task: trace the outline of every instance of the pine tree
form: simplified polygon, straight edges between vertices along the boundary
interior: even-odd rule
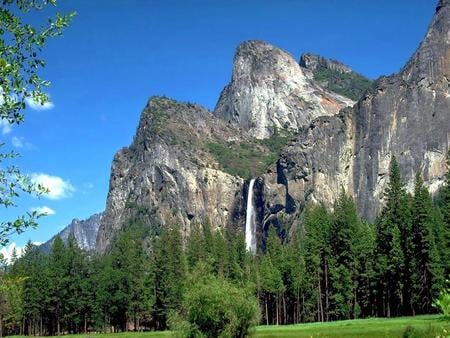
[[[329,321],[330,299],[330,245],[330,236],[331,218],[327,210],[323,204],[309,206],[305,211],[304,218],[299,231],[299,236],[306,268],[302,296],[302,308],[303,316],[305,321]]]
[[[183,245],[181,234],[179,227],[175,226],[168,229],[163,229],[160,238],[155,241],[155,292],[156,296],[155,305],[155,315],[158,330],[167,328],[167,317],[170,311],[179,309],[181,305],[185,278],[187,272],[186,261],[184,254]]]
[[[266,251],[265,255],[273,266],[272,273],[274,273],[276,277],[280,276],[281,280],[277,285],[274,302],[275,300],[276,321],[277,325],[286,321],[286,300],[285,296],[286,284],[288,277],[288,267],[285,255],[285,247],[277,233],[276,229],[273,226],[269,228],[266,244]]]
[[[48,323],[47,334],[55,334],[55,328],[54,326],[55,322],[53,308],[53,300],[51,290],[53,282],[50,278],[50,258],[43,255],[36,246],[29,241],[24,249],[24,253],[19,262],[20,263],[15,272],[26,277],[24,284],[23,300],[24,308],[24,319],[22,332],[29,335],[38,334],[42,335],[44,333],[43,328],[44,319],[47,318]]]
[[[447,171],[445,175],[445,179],[444,184],[440,191],[441,205],[441,212],[444,224],[442,239],[443,240],[442,244],[443,246],[440,250],[442,254],[442,261],[444,264],[444,271],[446,276],[450,276],[450,149],[447,155]]]
[[[273,263],[269,255],[264,255],[261,260],[259,267],[259,273],[261,292],[264,303],[264,317],[267,325],[271,323],[278,325],[280,320],[280,307],[279,305],[280,295],[284,292],[285,288],[283,282],[281,273],[277,267]]]
[[[65,245],[60,237],[56,237],[53,243],[50,256],[49,257],[49,266],[48,264],[50,281],[49,288],[49,309],[55,319],[56,325],[56,332],[59,336],[62,332],[61,327],[65,316],[67,312],[68,289],[66,272],[67,270],[67,257]]]
[[[390,167],[389,182],[385,191],[385,197],[386,203],[376,224],[376,269],[378,276],[378,287],[379,315],[390,317],[394,315],[398,315],[405,307],[410,308],[410,297],[408,294],[410,290],[410,277],[411,273],[409,265],[410,260],[406,259],[407,265],[405,265],[405,256],[410,257],[411,253],[410,234],[411,230],[409,201],[401,179],[400,168],[394,156],[392,156]]]
[[[433,299],[438,293],[443,285],[443,272],[441,266],[439,254],[435,244],[433,227],[436,220],[433,216],[433,209],[431,196],[426,188],[423,184],[423,180],[419,172],[415,179],[414,195],[412,213],[412,231],[413,253],[413,305],[416,313],[429,313]]]
[[[290,323],[298,323],[301,321],[302,307],[302,288],[305,282],[305,270],[306,270],[304,257],[300,242],[299,236],[297,230],[293,234],[291,239],[287,245],[285,252],[285,256],[287,271],[287,279],[286,286],[290,302],[290,311],[287,312],[291,314]]]
[[[355,317],[362,316],[360,317],[376,316],[374,305],[375,301],[375,292],[374,288],[375,280],[374,264],[375,260],[375,230],[373,225],[367,222],[361,221],[359,229],[355,232],[354,237],[355,242],[354,247],[354,257],[356,266],[354,273],[354,278],[356,297],[355,307],[353,312]]]
[[[356,250],[357,244],[362,238],[356,237],[362,233],[362,224],[357,214],[356,206],[352,198],[342,190],[335,204],[334,209],[333,219],[330,230],[330,246],[331,250],[330,269],[332,294],[331,303],[333,318],[338,319],[348,319],[356,317],[359,313],[359,309],[357,294],[357,283],[356,285],[358,263]]]

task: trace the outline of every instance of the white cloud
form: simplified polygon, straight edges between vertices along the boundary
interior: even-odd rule
[[[52,209],[46,206],[41,206],[43,207],[37,207],[30,209],[30,211],[35,212],[36,212],[41,215],[48,215],[46,216],[54,215],[56,214],[55,210]]]
[[[26,103],[31,109],[39,111],[54,109],[54,103],[50,101],[45,103],[42,105],[38,102],[37,102],[32,99],[34,98],[29,97],[25,98]]]
[[[0,255],[1,255],[5,258],[8,263],[10,262],[11,258],[14,248],[16,249],[16,253],[19,258],[23,253],[23,247],[17,247],[16,243],[12,242],[8,247],[2,247],[0,250]]]
[[[16,148],[23,148],[30,149],[33,147],[31,143],[27,142],[26,142],[24,137],[13,136],[11,139],[11,141],[12,145]]]
[[[14,250],[15,249],[18,258],[22,256],[24,253],[24,248],[26,247],[19,247],[15,242],[11,242],[9,246],[2,247],[0,250],[0,255],[4,255],[3,256],[9,264],[10,263],[11,257]],[[44,243],[40,242],[33,242],[31,243],[37,246],[38,246]]]
[[[45,195],[48,199],[55,200],[64,199],[62,198],[70,197],[75,190],[76,190],[74,186],[68,181],[66,181],[60,177],[48,175],[43,173],[33,173],[31,176],[32,183],[41,185],[49,191]]]
[[[0,119],[0,127],[1,133],[2,135],[6,135],[10,133],[12,129],[12,127],[10,123],[8,121],[4,119]]]

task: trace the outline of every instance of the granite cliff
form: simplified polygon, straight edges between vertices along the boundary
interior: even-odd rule
[[[439,2],[435,15],[422,43],[406,65],[397,75],[379,78],[352,109],[345,109],[335,116],[318,118],[303,128],[296,140],[285,148],[272,173],[265,174],[265,227],[270,223],[277,224],[287,219],[287,227],[308,201],[324,201],[330,206],[342,187],[354,196],[360,213],[367,219],[374,220],[382,203],[391,155],[396,156],[408,188],[411,192],[415,172],[422,171],[426,186],[434,193],[441,184],[445,170],[445,157],[449,148],[450,120],[450,2],[446,0]]]
[[[97,247],[100,252],[107,250],[115,234],[132,220],[151,225],[156,234],[161,226],[176,223],[180,225],[187,236],[192,223],[209,221],[214,227],[230,226],[241,227],[245,219],[246,178],[261,176],[277,159],[283,146],[299,131],[302,124],[311,122],[313,118],[323,115],[331,115],[354,102],[347,98],[325,90],[313,80],[305,76],[297,62],[287,52],[258,41],[249,41],[238,47],[234,61],[233,81],[223,92],[214,113],[198,105],[178,102],[164,97],[152,97],[144,109],[132,144],[118,152],[113,161],[105,215],[98,234]],[[241,110],[240,119],[228,119],[229,108]],[[250,121],[267,121],[264,125],[252,125]],[[256,106],[262,108],[256,112]]]
[[[415,171],[423,172],[426,185],[434,192],[440,186],[445,169],[445,155],[449,147],[450,123],[450,0],[441,0],[424,40],[406,65],[398,74],[371,82],[340,63],[307,54],[298,63],[286,52],[261,41],[248,41],[239,46],[235,55],[231,82],[224,89],[213,112],[194,104],[177,102],[163,97],[152,97],[144,109],[132,145],[117,152],[113,162],[105,214],[100,226],[97,242],[98,252],[107,252],[115,234],[132,222],[140,222],[150,225],[156,235],[161,226],[178,223],[187,237],[192,223],[209,221],[214,228],[229,226],[242,229],[245,221],[245,209],[249,177],[257,177],[254,191],[257,214],[258,234],[260,241],[269,224],[273,224],[280,229],[288,229],[307,203],[321,200],[331,206],[341,187],[354,195],[359,210],[366,219],[373,220],[380,207],[391,155],[396,155],[409,188]],[[365,85],[357,87],[349,78],[362,80]]]
[[[353,105],[354,102],[350,99],[324,89],[309,77],[291,55],[284,51],[261,41],[248,41],[243,43],[238,47],[235,55],[231,82],[224,88],[214,111],[215,115],[235,125],[254,137],[261,139],[270,137],[276,128],[296,131],[303,125],[310,122],[314,118],[325,115],[331,116],[337,113],[344,107]]]

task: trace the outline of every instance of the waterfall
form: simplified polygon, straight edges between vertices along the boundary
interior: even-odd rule
[[[255,236],[256,230],[256,224],[254,208],[253,197],[253,188],[255,179],[251,179],[249,184],[247,202],[246,214],[245,235],[245,241],[247,250],[255,254],[256,252],[256,240]]]

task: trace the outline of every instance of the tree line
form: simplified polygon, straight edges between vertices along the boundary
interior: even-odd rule
[[[240,316],[250,323],[258,318],[262,324],[282,324],[360,318],[375,316],[387,317],[430,313],[434,311],[433,302],[443,288],[450,272],[450,172],[446,176],[446,182],[434,201],[420,174],[416,175],[413,194],[407,193],[397,162],[393,156],[390,167],[389,182],[384,193],[384,206],[373,225],[358,217],[354,199],[342,191],[331,209],[319,204],[307,207],[296,227],[286,238],[281,239],[274,227],[269,228],[264,249],[254,256],[247,252],[242,233],[224,229],[213,231],[209,224],[193,226],[189,237],[183,240],[179,226],[161,228],[155,236],[155,230],[134,222],[116,238],[109,254],[100,257],[82,251],[71,237],[66,245],[57,237],[48,256],[29,242],[22,257],[13,257],[12,263],[2,271],[0,293],[0,324],[6,334],[50,335],[91,331],[162,330],[175,326],[179,317],[186,318],[195,313],[197,319],[212,309],[199,307],[192,309],[194,300],[224,298],[228,293],[232,304],[240,304],[245,297],[259,304],[259,317],[252,314],[252,302],[239,307]],[[246,297],[234,291],[233,287],[248,292]],[[216,285],[224,290],[214,290],[207,285]]]

